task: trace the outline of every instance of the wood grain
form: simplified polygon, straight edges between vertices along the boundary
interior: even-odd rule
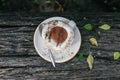
[[[62,13],[46,13],[36,14],[30,13],[32,14],[18,13],[12,13],[14,14],[8,13],[0,13],[0,79],[4,80],[8,79],[13,80],[100,80],[104,80],[108,79],[113,80],[119,80],[120,78],[120,60],[114,61],[113,58],[113,52],[118,51],[120,52],[120,21],[119,14],[115,13],[116,14],[110,13],[97,13],[99,14],[91,13]],[[77,54],[73,59],[68,62],[55,65],[58,67],[54,68],[52,67],[51,63],[48,62],[43,60],[36,52],[33,44],[33,40],[34,32],[37,27],[37,25],[45,19],[53,16],[61,16],[74,20],[77,24],[77,25],[80,30],[82,37],[82,42],[81,46],[80,51],[84,53],[84,59],[80,61],[77,60]],[[92,52],[95,59],[94,66],[93,70],[89,71],[88,65],[86,61],[86,58],[89,53],[89,48],[91,52]],[[93,24],[96,29],[93,31],[88,31],[84,30],[82,26],[88,23],[89,23]],[[89,38],[94,36],[98,41],[99,47],[91,46],[89,42]],[[102,30],[97,27],[99,26],[106,23],[111,26],[111,29],[107,31]],[[100,34],[97,33],[100,32]]]

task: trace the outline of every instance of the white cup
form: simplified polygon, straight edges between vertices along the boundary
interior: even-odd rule
[[[53,18],[49,18],[42,22],[39,26],[41,34],[42,37],[44,42],[49,49],[54,50],[62,50],[67,48],[71,46],[73,41],[75,37],[74,32],[74,28],[76,25],[74,21],[66,19],[67,18],[59,17],[51,17]],[[49,36],[51,34],[47,32],[50,32],[54,27],[59,27],[64,28],[64,29],[67,33],[67,37],[64,42],[61,43],[57,45],[57,42],[53,41],[55,40],[49,39],[48,35],[46,38],[46,34],[48,33]]]

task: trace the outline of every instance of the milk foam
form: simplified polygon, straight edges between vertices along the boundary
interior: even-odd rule
[[[54,22],[56,21],[53,21],[49,22],[45,24],[44,25],[44,26],[42,30],[42,38],[43,38],[45,43],[48,47],[49,48],[55,50],[59,50],[64,49],[70,46],[72,43],[74,39],[74,32],[72,28],[71,29],[70,25],[67,25],[69,24],[62,22],[64,21],[58,21]],[[67,36],[66,40],[58,45],[59,46],[55,46],[58,44],[53,40],[51,38],[51,42],[47,36],[46,38],[46,33],[50,32],[51,29],[57,26],[58,26],[64,28],[67,32],[68,35]]]

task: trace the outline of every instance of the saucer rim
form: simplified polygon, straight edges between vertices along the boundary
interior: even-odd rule
[[[49,19],[55,20],[55,19],[59,20],[63,20],[63,19],[69,22],[70,20],[63,17],[50,17],[52,18],[48,18],[41,22],[37,27],[34,33],[33,40],[34,46],[36,51],[39,55],[40,57],[49,62],[51,62],[50,59],[46,59],[44,56],[42,56],[37,47],[35,43],[37,43],[35,41],[36,37],[35,37],[37,33],[37,31],[39,28],[41,24],[45,22]],[[77,50],[75,54],[74,52],[74,54],[70,59],[63,61],[58,61],[54,63],[62,63],[67,62],[74,58],[77,53],[78,53],[81,46],[82,39],[81,38],[81,34],[79,29],[76,25],[75,27],[78,31],[80,39],[80,42],[78,50]]]

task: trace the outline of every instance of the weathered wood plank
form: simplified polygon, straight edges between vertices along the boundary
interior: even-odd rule
[[[78,25],[78,26],[82,26],[87,23],[92,23],[90,24],[96,25],[96,27],[104,23],[107,23],[111,25],[112,26],[114,27],[112,28],[120,28],[119,24],[120,26],[119,20],[120,22],[119,13],[114,14],[112,13],[108,13],[110,14],[104,13],[105,14],[101,13],[78,13],[80,14],[76,13],[78,14],[72,13],[45,13],[33,14],[29,13],[31,14],[20,13],[22,14],[18,13],[12,13],[10,14],[1,14],[0,19],[1,19],[0,21],[0,25],[5,27],[18,26],[22,26],[20,25],[26,26],[24,25],[29,26],[36,26],[41,22],[46,19],[50,17],[57,16],[62,16],[67,18],[70,19],[74,20]]]
[[[108,78],[119,78],[120,69],[120,65],[119,61],[114,61],[106,60],[95,58],[94,69],[90,71],[88,67],[85,59],[81,61],[80,62],[75,59],[69,62],[61,64],[57,64],[57,67],[55,68],[53,68],[51,64],[39,59],[39,57],[32,57],[22,58],[18,58],[2,57],[4,58],[0,58],[2,61],[0,64],[1,68],[0,73],[0,77],[2,78],[17,79],[15,78],[26,79],[41,79],[39,80],[53,79],[51,80],[55,79],[59,80],[60,77],[60,79],[75,80],[95,79],[104,79],[104,80]]]

